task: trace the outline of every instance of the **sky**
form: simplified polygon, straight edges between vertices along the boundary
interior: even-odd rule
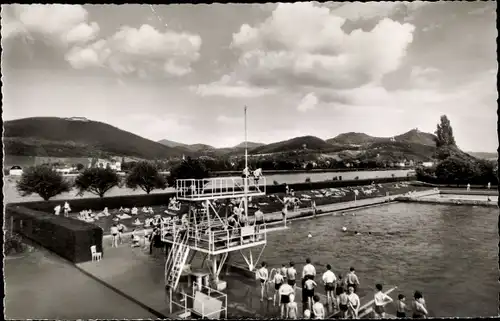
[[[355,3],[312,2],[252,4],[102,5],[1,5],[3,120],[45,116],[65,117],[78,116],[104,122],[152,140],[166,139],[190,144],[203,143],[218,147],[234,146],[244,140],[244,105],[248,106],[248,141],[269,143],[307,135],[328,139],[345,132],[362,132],[374,136],[391,137],[415,128],[427,132],[434,132],[440,116],[446,114],[451,121],[458,146],[464,150],[493,152],[498,148],[497,115],[496,2],[416,2]]]

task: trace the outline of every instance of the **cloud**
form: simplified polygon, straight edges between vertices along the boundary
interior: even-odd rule
[[[71,5],[53,4],[47,5],[37,4],[25,5],[13,4],[11,5],[2,5],[2,37],[7,38],[11,38],[21,36],[30,37],[39,36],[46,41],[53,42],[64,45],[79,44],[83,44],[96,38],[100,30],[99,25],[95,22],[88,22],[88,12],[80,5]]]
[[[371,31],[354,30],[348,35],[341,29],[346,19],[332,14],[329,9],[315,6],[310,3],[295,3],[293,4],[279,4],[276,9],[266,21],[254,27],[244,24],[233,36],[231,47],[239,52],[239,65],[236,71],[241,81],[246,81],[252,85],[264,87],[277,86],[309,86],[335,88],[353,88],[369,83],[380,81],[383,76],[398,69],[409,45],[413,40],[414,25],[404,24],[388,19],[381,20]]]
[[[146,113],[125,114],[123,117],[116,117],[111,123],[117,126],[128,130],[143,137],[156,141],[164,138],[171,139],[180,139],[193,129],[187,122],[185,118],[180,115],[170,113],[168,114],[158,115]]]
[[[208,84],[203,84],[196,86],[191,86],[190,90],[201,96],[221,96],[235,98],[250,98],[263,96],[272,94],[276,92],[275,90],[267,88],[260,88],[255,86],[251,86],[246,83],[242,81],[233,81],[230,75],[225,75],[218,81]]]
[[[219,115],[216,120],[218,122],[224,124],[232,124],[230,125],[239,124],[237,125],[243,124],[244,120],[243,118],[239,117],[231,117],[224,115]]]
[[[334,3],[334,5],[323,5],[332,9],[332,14],[353,21],[366,20],[389,17],[397,13],[403,13],[409,15],[425,5],[429,4],[429,2],[422,1],[402,2],[393,2],[388,1],[384,2],[352,2],[341,4]]]
[[[310,93],[303,97],[303,98],[300,102],[297,108],[299,112],[306,112],[315,109],[315,108],[318,103],[318,99],[315,95],[314,93]]]
[[[136,74],[144,77],[148,74],[161,70],[163,74],[174,76],[184,76],[192,71],[191,67],[192,63],[198,60],[202,41],[200,36],[184,32],[180,33],[168,30],[161,32],[149,25],[145,24],[138,28],[124,26],[112,36],[106,39],[101,39],[87,46],[75,46],[66,54],[66,60],[75,68],[104,67],[108,68],[119,74]]]

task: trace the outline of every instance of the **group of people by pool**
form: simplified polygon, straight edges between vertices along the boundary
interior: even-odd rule
[[[326,300],[322,301],[319,293],[315,292],[319,284],[315,281],[316,275],[316,269],[309,258],[307,258],[301,274],[301,291],[303,307],[303,318],[323,319],[328,317],[326,312],[330,306],[340,318],[346,318],[357,319],[361,305],[359,296],[357,294],[360,282],[353,266],[343,279],[341,275],[336,276],[330,264],[326,264],[326,269],[321,278],[324,288],[324,296]],[[281,268],[274,268],[269,272],[266,262],[262,262],[261,266],[256,273],[256,277],[260,284],[260,297],[262,302],[266,299],[271,300],[280,307],[280,318],[298,319],[298,305],[295,301],[296,295],[298,275],[294,262],[290,262],[287,267],[284,263]],[[407,307],[405,296],[399,293],[396,305],[396,318],[406,318],[409,311],[413,311],[412,318],[425,318],[428,314],[422,292],[416,291],[414,297],[411,308]],[[394,300],[383,292],[382,284],[376,284],[373,302],[373,310],[376,318],[386,318],[385,306]]]

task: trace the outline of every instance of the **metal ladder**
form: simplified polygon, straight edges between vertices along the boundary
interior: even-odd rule
[[[189,253],[189,248],[187,245],[187,239],[188,241],[187,233],[183,236],[181,236],[181,232],[179,229],[175,234],[174,239],[174,243],[173,247],[170,252],[165,265],[165,285],[169,287],[174,290],[176,289],[178,284],[185,264]]]

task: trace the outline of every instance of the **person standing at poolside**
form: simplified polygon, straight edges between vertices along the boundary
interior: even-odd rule
[[[314,295],[313,299],[314,303],[312,306],[312,314],[314,315],[314,319],[324,319],[325,317],[325,310],[323,305],[320,301],[320,299],[318,295]]]
[[[282,284],[278,292],[279,296],[280,314],[281,318],[288,318],[288,305],[291,301],[290,297],[295,293],[294,289],[288,284]]]
[[[118,247],[118,232],[119,234],[118,228],[114,222],[110,229],[110,232],[112,236],[112,247]]]
[[[275,291],[273,299],[273,303],[274,307],[276,305],[276,301],[278,301],[278,305],[281,305],[281,298],[279,294],[280,287],[284,284],[284,279],[282,274],[278,271],[274,274],[274,276],[273,281],[275,285]]]
[[[376,284],[376,292],[374,296],[374,311],[376,315],[377,316],[381,318],[385,318],[385,305],[388,303],[393,302],[393,299],[384,293],[382,292],[383,288],[384,287],[380,284]]]
[[[304,299],[303,297],[304,307],[305,307],[309,308],[307,309],[312,309],[313,303],[313,298],[315,295],[315,289],[317,286],[316,282],[312,279],[312,277],[308,275],[305,282],[304,281],[303,290]]]
[[[303,268],[302,273],[303,283],[305,280],[307,275],[309,278],[314,279],[316,275],[316,270],[315,268],[311,263],[310,257],[306,259],[306,264]]]
[[[355,273],[355,269],[352,267],[351,267],[349,272],[346,277],[346,281],[347,287],[353,287],[354,291],[355,292],[356,292],[358,287],[359,287],[359,280],[356,274]]]
[[[313,217],[316,218],[317,214],[317,209],[315,200],[311,200],[311,205],[313,212]]]
[[[269,274],[266,263],[264,262],[261,263],[261,268],[257,270],[256,276],[259,281],[260,281],[261,289],[261,302],[264,301],[264,296],[266,291],[267,281],[268,283]]]
[[[287,270],[287,283],[295,289],[296,283],[296,278],[297,272],[294,266],[294,262],[290,262],[290,265],[288,269]]]
[[[491,189],[491,184],[489,181],[487,187],[488,190]]]
[[[343,287],[338,288],[339,292],[338,291],[337,301],[340,312],[340,317],[341,319],[346,318],[347,314],[348,309],[349,311],[349,307],[348,305],[349,301],[348,296]]]
[[[295,301],[295,296],[293,293],[289,295],[290,303],[288,303],[286,309],[287,309],[286,318],[291,319],[293,320],[298,318],[298,306],[296,302]]]
[[[122,236],[126,228],[124,224],[120,223],[117,226],[118,230],[118,234],[119,244],[122,244],[123,243],[123,239]]]
[[[287,269],[286,264],[282,264],[282,266],[279,271],[283,277],[284,279],[284,283],[287,283],[287,278],[288,274],[287,273]]]
[[[327,299],[327,305],[328,307],[331,303],[334,308],[335,306],[335,296],[336,282],[336,278],[335,274],[331,271],[331,265],[327,263],[326,269],[327,267],[327,271],[323,273],[322,280],[323,281],[325,288],[325,292]]]
[[[354,292],[354,287],[349,285],[348,290],[349,294],[348,295],[348,306],[349,308],[348,313],[353,319],[357,319],[360,306],[360,300],[358,295]]]
[[[403,294],[399,294],[398,297],[398,299],[396,303],[396,317],[399,318],[406,318],[406,311],[408,311],[408,308],[405,302],[406,299],[404,295]]]
[[[417,319],[422,319],[427,317],[428,313],[428,312],[425,306],[425,302],[422,293],[419,291],[415,291],[414,295],[414,299],[412,303],[412,307],[413,313],[412,318]]]

